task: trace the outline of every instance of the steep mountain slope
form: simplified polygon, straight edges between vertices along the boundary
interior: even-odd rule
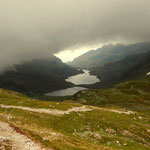
[[[30,98],[16,92],[0,89],[0,149],[14,149],[21,146],[22,150],[25,145],[26,150],[36,149],[49,150],[99,150],[150,150],[150,94],[150,79],[145,78],[141,81],[135,81],[123,83],[111,89],[97,90],[86,90],[78,93],[75,97],[75,101],[82,102],[88,104],[95,105],[97,106],[86,106],[73,101],[59,102],[45,102],[33,99]],[[16,135],[21,138],[15,139],[11,137],[17,138]]]
[[[101,80],[101,83],[99,83],[92,86],[99,87],[107,87],[112,85],[115,83],[120,82],[124,80],[126,80],[138,78],[144,75],[148,72],[150,71],[150,51],[148,52],[136,55],[128,56],[124,58],[121,60],[115,62],[109,63],[103,66],[96,67],[91,69],[91,73],[98,76]]]
[[[66,78],[69,76],[74,75],[79,73],[80,71],[63,63],[61,60],[54,56],[52,56],[48,59],[38,60],[34,60],[26,63],[14,66],[14,68],[15,69],[6,71],[0,74],[0,87],[2,88],[14,90],[27,93],[41,93],[59,89],[64,88],[68,88],[66,87],[73,86],[71,84],[66,82],[65,79]]]
[[[146,52],[150,50],[150,43],[136,43],[138,44],[125,45],[119,44],[115,45],[109,44],[111,45],[106,45],[101,48],[98,49],[94,51],[94,50],[88,52],[76,58],[71,62],[68,62],[69,65],[80,68],[90,68],[98,66],[101,66],[111,62],[114,62],[123,59],[124,57],[138,54]]]

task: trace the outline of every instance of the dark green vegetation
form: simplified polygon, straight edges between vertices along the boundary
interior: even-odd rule
[[[51,56],[49,59],[39,60],[33,60],[33,61],[18,65],[14,66],[14,69],[10,71],[6,71],[0,74],[0,87],[5,89],[14,90],[25,93],[30,94],[36,93],[36,94],[49,92],[55,90],[66,88],[73,86],[72,84],[65,81],[65,79],[69,76],[77,74],[81,72],[76,69],[65,64],[59,59],[55,56]]]
[[[76,58],[71,62],[68,62],[69,65],[79,68],[86,68],[90,69],[94,67],[97,67],[105,65],[105,64],[117,61],[123,59],[124,57],[139,54],[144,53],[150,50],[150,43],[139,43],[135,44],[127,45],[119,44],[115,45],[111,44],[103,46],[103,47],[96,50],[93,50],[86,53]]]
[[[35,99],[36,99],[44,101],[58,101],[56,102],[61,101],[70,100],[71,96],[47,96],[42,94],[40,95],[35,95],[34,93],[33,97],[31,94],[30,97],[31,97]]]

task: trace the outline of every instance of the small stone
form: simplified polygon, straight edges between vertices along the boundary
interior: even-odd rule
[[[110,142],[105,143],[108,145],[109,145],[112,143]]]
[[[115,134],[116,132],[116,131],[110,128],[107,128],[106,131],[111,134]]]
[[[148,129],[147,132],[150,133],[150,129]]]
[[[139,116],[139,119],[142,119],[144,117]]]
[[[50,134],[56,136],[57,134],[53,132]]]
[[[48,138],[46,137],[43,138],[44,141],[48,141]]]

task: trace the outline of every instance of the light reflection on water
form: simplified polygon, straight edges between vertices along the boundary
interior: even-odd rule
[[[93,84],[101,81],[95,76],[94,75],[90,75],[89,70],[82,70],[85,72],[82,74],[77,75],[73,76],[71,76],[65,80],[68,82],[70,82],[76,85],[87,84]]]

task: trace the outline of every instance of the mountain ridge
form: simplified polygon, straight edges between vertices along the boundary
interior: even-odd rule
[[[115,45],[111,44],[102,46],[104,47],[99,48],[96,50],[92,50],[76,58],[71,62],[66,63],[68,64],[75,67],[80,68],[87,68],[89,69],[95,67],[104,65],[108,63],[117,61],[122,59],[127,56],[129,56],[146,52],[149,50],[150,50],[150,42],[147,42],[143,43],[137,43],[128,45],[118,44]]]

